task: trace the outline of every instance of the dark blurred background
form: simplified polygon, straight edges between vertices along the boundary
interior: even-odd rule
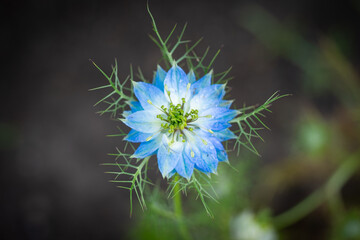
[[[149,17],[146,11],[146,1],[66,1],[12,1],[6,0],[1,2],[1,69],[2,75],[0,99],[3,107],[0,115],[1,187],[1,239],[129,239],[128,231],[139,219],[141,214],[129,218],[129,193],[109,183],[101,163],[112,161],[112,157],[105,155],[123,144],[121,139],[107,138],[106,135],[116,132],[117,123],[94,113],[100,109],[91,106],[105,94],[87,90],[105,84],[105,80],[88,60],[93,59],[105,72],[110,72],[114,59],[118,59],[120,78],[125,78],[129,72],[129,62],[135,67],[140,66],[145,76],[150,79],[160,56],[159,50],[148,37],[152,30]],[[268,205],[277,214],[292,206],[325,181],[341,158],[359,150],[359,98],[360,30],[359,26],[360,2],[355,0],[339,1],[187,1],[149,1],[149,5],[162,35],[168,34],[174,24],[189,24],[184,38],[194,40],[205,37],[197,51],[202,52],[209,46],[213,55],[220,47],[221,53],[214,65],[215,72],[220,72],[232,65],[231,97],[236,99],[237,106],[261,103],[277,90],[294,95],[275,103],[265,122],[273,129],[262,133],[266,143],[255,142],[262,156],[259,171],[269,186],[263,184],[260,177],[252,195],[259,205]],[[326,222],[328,215],[320,211],[285,230],[285,239],[326,239],[331,225]],[[344,200],[347,206],[359,206],[359,177],[354,176],[344,188]],[[242,161],[234,157],[231,162]]]

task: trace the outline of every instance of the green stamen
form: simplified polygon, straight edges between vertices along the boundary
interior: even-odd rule
[[[185,129],[188,129],[189,131],[193,131],[192,127],[186,128],[188,127],[188,123],[195,121],[198,119],[198,110],[193,109],[189,112],[184,114],[184,110],[185,98],[182,98],[182,104],[179,104],[175,105],[171,102],[169,106],[169,108],[167,108],[163,105],[161,106],[161,110],[166,114],[158,114],[156,117],[161,120],[167,122],[161,124],[161,127],[166,130],[170,133],[173,133],[179,130],[181,131]],[[185,138],[182,133],[181,135],[180,133],[179,137],[184,139],[181,141],[185,142]]]

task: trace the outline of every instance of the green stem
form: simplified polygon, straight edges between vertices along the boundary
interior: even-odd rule
[[[173,196],[174,212],[175,216],[178,222],[180,232],[181,232],[183,239],[190,240],[191,238],[185,223],[184,220],[182,206],[181,192],[180,188],[179,179],[179,175],[176,174],[174,180],[174,185],[175,183],[174,190],[174,198]]]
[[[349,179],[357,170],[360,164],[359,157],[360,153],[356,153],[345,160],[335,172],[329,179],[325,185],[314,192],[297,205],[276,217],[274,219],[274,225],[279,229],[284,228],[293,224],[300,220],[306,216],[317,208],[327,200],[331,200],[334,196],[337,197],[341,189],[344,185]]]

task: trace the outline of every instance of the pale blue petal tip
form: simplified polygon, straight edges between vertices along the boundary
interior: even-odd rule
[[[134,112],[144,110],[141,105],[139,101],[130,101],[126,103],[130,106],[132,112]]]
[[[166,72],[162,69],[160,65],[158,65],[157,68],[157,70],[154,77],[153,81],[153,85],[154,85],[160,89],[162,92],[164,89],[164,82],[166,74]]]
[[[168,179],[170,179],[176,172],[176,170],[174,169],[165,177]]]
[[[191,84],[195,82],[196,81],[196,77],[194,72],[192,71],[194,70],[190,70],[190,71],[187,76],[188,76],[189,81]]]

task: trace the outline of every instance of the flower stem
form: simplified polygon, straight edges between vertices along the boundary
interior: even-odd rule
[[[358,152],[347,159],[343,161],[339,168],[335,171],[324,186],[318,189],[302,201],[292,208],[274,218],[274,225],[279,229],[284,228],[293,224],[300,220],[307,215],[313,211],[326,201],[326,200],[331,202],[333,197],[339,197],[340,190],[354,173],[356,172],[360,165],[359,157],[360,153]]]
[[[174,190],[174,198],[173,196],[174,212],[175,216],[178,222],[179,229],[183,239],[190,240],[191,238],[186,225],[184,221],[182,206],[181,192],[180,187],[179,181],[179,177],[176,173],[174,180],[174,185],[175,183]]]

